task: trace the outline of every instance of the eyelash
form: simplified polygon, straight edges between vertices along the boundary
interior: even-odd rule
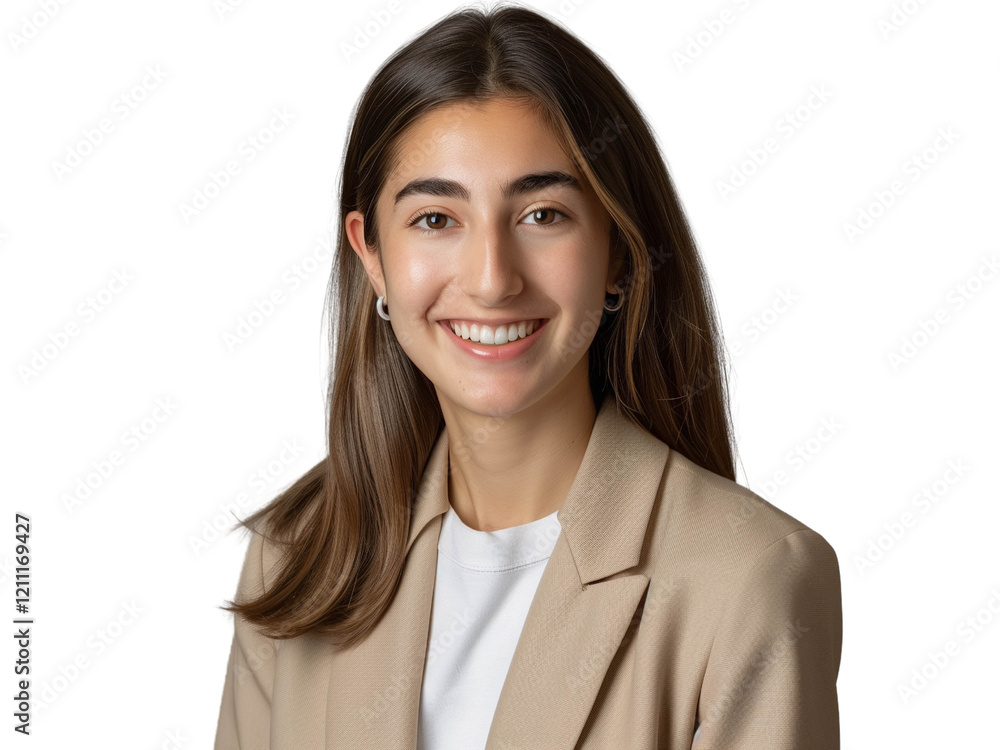
[[[409,227],[414,227],[424,234],[432,234],[441,232],[443,228],[433,229],[415,226],[422,218],[433,215],[448,216],[444,212],[436,210],[427,210],[420,213],[412,219],[407,225]],[[561,215],[564,219],[568,219],[568,215],[552,206],[543,205],[532,209],[528,216],[540,211],[549,211]],[[550,224],[536,224],[536,226],[547,228],[559,223],[561,221],[557,221]]]

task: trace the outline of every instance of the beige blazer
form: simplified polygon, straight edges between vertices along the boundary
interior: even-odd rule
[[[486,750],[688,750],[707,750],[829,750],[840,747],[837,682],[842,646],[841,588],[837,555],[821,535],[740,485],[705,470],[617,412],[614,398],[602,403],[581,465],[558,517],[562,528],[531,605],[489,729]],[[214,750],[415,750],[419,703],[434,587],[441,516],[448,508],[448,439],[446,426],[433,447],[416,496],[402,580],[389,608],[365,641],[351,650],[337,651],[312,634],[282,641],[267,640],[236,617]],[[269,583],[275,552],[256,533],[251,536],[236,599],[255,594]]]

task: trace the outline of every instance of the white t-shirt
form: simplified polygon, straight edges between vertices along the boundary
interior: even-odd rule
[[[523,525],[492,531],[479,531],[466,526],[450,506],[443,518],[438,547],[438,557],[428,645],[420,699],[417,750],[480,750],[484,748],[499,696],[536,589],[561,529],[556,513]]]

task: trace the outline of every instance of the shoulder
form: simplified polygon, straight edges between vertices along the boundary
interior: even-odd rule
[[[688,660],[691,690],[697,697],[698,747],[837,747],[838,703],[836,688],[843,642],[843,619],[839,565],[834,548],[820,533],[742,485],[704,469],[676,451],[670,451],[653,522],[657,541],[650,547],[652,556],[649,589],[652,634],[672,633],[675,647],[660,649],[663,663]]]
[[[746,487],[702,467],[675,450],[671,450],[665,467],[655,514],[652,551],[657,560],[651,561],[655,567],[679,571],[721,591],[732,592],[753,573],[774,584],[795,585],[790,578],[822,578],[830,583],[835,578],[839,591],[839,564],[835,550],[823,535]]]

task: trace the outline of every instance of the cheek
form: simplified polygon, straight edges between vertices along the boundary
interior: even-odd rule
[[[420,243],[414,240],[409,230],[400,229],[389,233],[385,247],[384,262],[386,270],[403,283],[412,283],[427,275],[434,266],[434,255],[428,248],[422,247]]]
[[[603,304],[603,291],[606,277],[607,253],[579,241],[574,241],[559,248],[558,252],[547,253],[545,261],[539,265],[539,277],[544,285],[548,296],[559,304],[562,309],[575,311],[581,315],[596,304]]]
[[[407,319],[422,319],[438,297],[446,281],[447,266],[425,253],[421,253],[407,247],[405,243],[395,242],[388,249],[384,259],[384,266],[386,277],[386,286],[390,312],[394,309]],[[399,322],[403,322],[402,316]]]

